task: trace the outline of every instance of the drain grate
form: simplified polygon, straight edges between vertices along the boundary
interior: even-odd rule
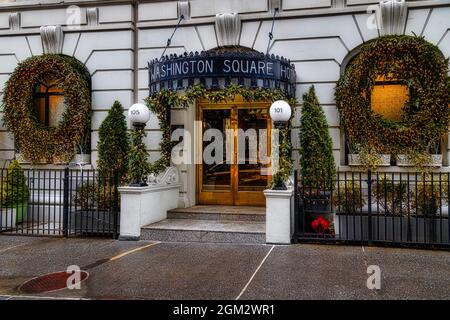
[[[35,293],[44,293],[64,289],[67,287],[67,281],[73,274],[65,272],[61,272],[53,273],[34,278],[26,282],[20,286],[19,291],[23,293]],[[88,273],[84,271],[80,271],[80,282],[84,280],[88,277]]]

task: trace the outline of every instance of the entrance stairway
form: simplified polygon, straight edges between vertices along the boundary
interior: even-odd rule
[[[150,225],[144,226],[141,231],[141,240],[148,240],[172,242],[198,242],[221,243],[241,243],[258,244],[265,243],[265,207],[225,206],[199,206],[201,205],[188,208],[181,208],[168,211],[167,219]]]

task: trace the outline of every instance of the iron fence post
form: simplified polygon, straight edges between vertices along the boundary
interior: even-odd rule
[[[298,175],[297,177],[298,171],[294,169],[294,236],[293,243],[298,243],[298,221],[299,207],[298,182]]]
[[[369,246],[372,242],[372,176],[371,171],[369,168],[367,175],[368,195],[368,242]],[[361,218],[362,220],[362,215]]]
[[[64,178],[63,189],[64,187],[63,194],[63,235],[68,238],[69,233],[68,229],[69,211],[69,169],[67,166],[64,170]]]
[[[113,229],[114,227],[113,235],[114,239],[118,239],[118,228],[119,208],[118,188],[119,182],[119,172],[117,168],[114,171],[114,181],[113,210]]]

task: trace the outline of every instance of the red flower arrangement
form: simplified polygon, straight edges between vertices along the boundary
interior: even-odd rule
[[[326,233],[330,233],[330,222],[324,218],[320,215],[314,220],[313,220],[311,225],[315,232],[316,232],[320,234]]]

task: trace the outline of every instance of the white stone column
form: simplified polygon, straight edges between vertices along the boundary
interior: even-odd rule
[[[283,190],[276,190],[268,189],[263,192],[266,198],[266,243],[275,244],[290,244],[293,230],[292,231],[291,216],[291,204],[293,197],[293,189]]]

